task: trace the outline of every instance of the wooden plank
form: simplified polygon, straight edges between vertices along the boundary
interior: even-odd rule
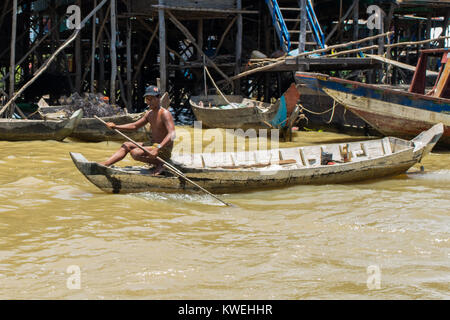
[[[416,67],[414,66],[399,62],[395,60],[388,59],[378,55],[367,54],[369,57],[382,62],[393,65],[397,67],[409,70],[414,72],[416,71]],[[436,76],[440,73],[434,71],[428,70],[427,71],[427,76]]]

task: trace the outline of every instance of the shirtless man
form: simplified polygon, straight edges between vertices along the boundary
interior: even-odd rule
[[[146,88],[144,96],[145,102],[149,107],[150,110],[146,112],[144,116],[136,122],[122,125],[117,125],[111,122],[107,123],[108,127],[112,129],[135,131],[149,123],[152,129],[152,135],[153,145],[146,147],[151,144],[138,143],[151,153],[145,152],[130,142],[125,142],[118,151],[114,154],[106,161],[99,163],[105,166],[109,166],[123,159],[129,152],[133,159],[139,161],[155,165],[153,175],[159,175],[163,170],[163,164],[155,158],[158,157],[166,161],[170,159],[173,146],[173,141],[175,138],[175,127],[172,115],[169,111],[160,106],[160,90],[154,86],[150,86]]]

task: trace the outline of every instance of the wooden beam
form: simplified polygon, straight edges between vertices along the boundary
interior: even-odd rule
[[[195,39],[190,33],[181,23],[171,12],[167,10],[168,16],[169,14],[170,19],[175,25],[191,42],[197,49],[204,56],[206,61],[224,78],[227,82],[232,83],[232,80],[226,74],[221,71],[218,67],[203,51],[197,44]]]
[[[11,40],[10,45],[11,43],[10,66],[10,75],[11,75],[9,79],[9,96],[10,100],[14,95],[15,75],[15,51],[16,41],[17,13],[17,0],[13,0],[13,13],[12,17],[11,36]],[[15,110],[12,107],[11,111]]]
[[[239,74],[240,72],[241,63],[242,59],[242,47],[243,25],[243,20],[242,15],[240,12],[237,16],[237,24],[236,41],[235,46],[236,44],[235,59],[235,74]],[[234,86],[235,90],[235,94],[240,94],[240,81],[239,79],[235,81]],[[237,9],[241,9],[242,7],[242,0],[238,0],[236,1]]]
[[[306,26],[308,22],[307,23],[306,10],[306,0],[300,0],[300,11],[301,9],[300,16],[300,30],[299,41],[298,52],[300,53],[305,51],[306,45]]]
[[[388,32],[386,33],[377,35],[359,40],[341,44],[334,45],[323,49],[313,50],[315,51],[301,53],[295,56],[289,57],[292,59],[307,56],[312,54],[316,54],[326,52],[331,50],[355,45],[361,43],[369,41],[377,38],[391,35],[394,32]],[[258,68],[246,71],[230,78],[232,80],[247,76],[254,73],[263,71],[267,71],[285,63],[285,61],[288,57],[284,57],[278,61],[268,65]]]
[[[94,56],[95,58],[96,44],[96,16],[95,14],[92,18],[92,29],[91,50],[91,72],[90,85],[90,89],[91,93],[94,93],[95,91],[94,83],[95,79],[95,61]],[[94,9],[97,5],[97,0],[94,0]]]
[[[111,65],[110,88],[110,103],[115,105],[116,101],[116,88],[115,84],[117,77],[117,65],[116,42],[117,38],[116,29],[116,0],[111,0],[110,16],[111,18],[110,22],[111,24],[111,36],[110,45]]]
[[[132,70],[132,29],[131,20],[127,18],[127,29],[126,52],[127,60],[126,58],[127,63],[126,70],[127,87],[127,91],[128,111],[131,112],[132,110],[133,93]],[[130,11],[130,7],[127,3],[127,7],[128,11]]]
[[[259,11],[245,10],[222,9],[202,8],[181,7],[179,6],[172,6],[162,5],[161,3],[158,5],[152,5],[153,8],[165,10],[187,11],[188,12],[209,12],[227,14],[259,14]]]
[[[160,59],[160,84],[161,82],[160,90],[162,93],[166,92],[167,86],[167,60],[166,37],[166,32],[165,13],[163,9],[158,9],[159,25],[159,37]],[[159,0],[159,4],[162,5],[164,1]]]
[[[367,56],[376,60],[395,66],[404,69],[414,72],[416,71],[416,67],[414,66],[399,62],[395,60],[388,59],[378,55],[367,54]],[[427,69],[426,75],[429,76],[438,76],[439,73],[434,71],[428,70]]]

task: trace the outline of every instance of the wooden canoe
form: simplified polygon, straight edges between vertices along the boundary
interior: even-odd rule
[[[65,138],[70,136],[81,120],[83,113],[81,109],[74,112],[70,118],[63,120],[36,120],[14,119],[0,119],[0,140],[13,141],[46,140],[54,140],[61,141]]]
[[[410,141],[389,137],[381,139],[358,142],[266,150],[249,152],[176,155],[172,157],[172,164],[180,169],[190,179],[209,191],[219,193],[230,193],[253,189],[280,187],[299,184],[328,184],[352,182],[401,174],[405,172],[429,153],[443,133],[443,124],[438,124]],[[106,193],[169,192],[189,192],[196,191],[194,186],[180,178],[167,172],[160,176],[152,176],[146,167],[106,167],[87,160],[79,153],[70,153],[72,160],[81,173],[91,182]]]
[[[79,124],[69,137],[79,140],[89,142],[112,141],[124,141],[124,138],[112,130],[108,129],[105,125],[95,118],[82,118]],[[118,125],[125,124],[137,121],[143,114],[131,114],[108,117],[102,117],[101,119],[106,122],[113,122]],[[136,131],[127,131],[126,134],[135,141],[145,141],[150,140],[151,132],[150,134],[150,129],[143,127]]]

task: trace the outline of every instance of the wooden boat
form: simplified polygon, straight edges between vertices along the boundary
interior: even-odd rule
[[[293,112],[299,97],[299,93],[294,84],[273,104],[248,99],[237,95],[229,95],[224,97],[219,95],[199,96],[192,96],[190,102],[194,114],[197,120],[202,122],[203,127],[210,128],[217,128],[240,129],[244,130],[253,129],[261,129],[282,128],[288,125],[289,121],[286,121]]]
[[[81,118],[77,126],[70,135],[70,137],[81,141],[90,142],[113,141],[124,141],[123,137],[106,127],[98,120],[94,118]],[[124,124],[133,122],[139,119],[144,113],[131,113],[133,114],[119,115],[107,117],[101,117],[102,120],[106,122],[113,122],[116,124]],[[64,106],[49,106],[47,107],[42,107],[39,109],[46,119],[64,119],[65,117]],[[151,133],[148,126],[135,131],[130,131],[126,134],[131,138],[137,141],[146,141],[150,139]]]
[[[189,178],[207,190],[218,193],[223,192],[229,193],[252,189],[281,187],[299,184],[326,184],[352,182],[401,174],[418,162],[432,149],[443,133],[443,124],[438,124],[410,141],[389,137],[369,141],[335,144],[232,153],[213,153],[174,155],[171,162]],[[196,191],[194,186],[180,178],[167,172],[159,176],[153,176],[147,167],[106,167],[86,159],[79,153],[70,153],[72,160],[81,173],[91,182],[106,193],[169,192],[189,192]]]
[[[70,135],[79,123],[83,113],[82,110],[76,110],[69,119],[61,120],[36,120],[14,119],[0,119],[0,140],[13,141],[46,140],[54,140],[61,141]]]
[[[443,137],[440,141],[441,146],[450,147],[450,65],[447,61],[450,49],[433,49],[429,50],[423,50],[412,82],[408,91],[396,90],[382,86],[367,84],[331,77],[326,75],[301,72],[296,72],[296,79],[308,85],[308,87],[322,90],[335,100],[363,119],[382,134],[408,138],[413,136],[437,123],[444,123],[444,129]],[[433,54],[443,54],[442,61],[442,66],[434,87],[431,92],[425,94],[425,81],[427,61],[427,57]]]
[[[88,142],[113,141],[124,141],[124,138],[115,132],[109,129],[97,119],[93,118],[82,118],[79,124],[69,137]],[[113,122],[119,125],[133,122],[138,120],[143,114],[126,114],[128,115],[123,115],[108,117],[101,117],[102,120],[106,122]],[[125,133],[135,141],[145,141],[150,140],[151,133],[149,128],[143,127],[136,131],[129,131]]]

